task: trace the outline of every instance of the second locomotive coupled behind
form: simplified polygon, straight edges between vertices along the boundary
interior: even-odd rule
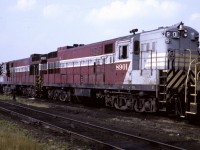
[[[92,100],[103,103],[107,106],[114,107],[121,110],[134,110],[138,112],[147,112],[166,111],[170,114],[180,115],[195,114],[199,114],[199,73],[200,69],[199,64],[199,33],[191,27],[186,26],[182,23],[167,27],[161,27],[154,30],[137,33],[137,29],[131,30],[132,35],[126,36],[104,41],[86,45],[80,44],[75,44],[72,46],[59,47],[56,51],[45,54],[34,54],[27,58],[4,63],[3,68],[3,74],[1,78],[1,87],[4,92],[10,91],[13,88],[25,95],[32,96],[46,96],[51,99],[59,99],[62,101],[70,101],[72,97],[86,97]]]

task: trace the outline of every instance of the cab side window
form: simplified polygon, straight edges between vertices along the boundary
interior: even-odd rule
[[[126,45],[122,46],[120,46],[119,49],[119,59],[124,59],[128,58],[128,46]]]
[[[137,55],[140,53],[140,42],[139,41],[135,41],[134,44],[134,54]]]

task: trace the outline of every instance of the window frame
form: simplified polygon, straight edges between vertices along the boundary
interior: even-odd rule
[[[121,59],[128,59],[129,58],[129,53],[128,53],[128,50],[129,50],[129,45],[128,44],[125,44],[125,45],[119,45],[119,54],[118,54],[118,58],[121,60]],[[126,47],[126,48],[125,47]],[[125,48],[125,49],[124,49]]]

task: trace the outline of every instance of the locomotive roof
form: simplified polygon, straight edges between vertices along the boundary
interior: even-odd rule
[[[162,27],[164,26],[160,27],[159,27],[156,29],[145,31],[140,32],[142,33],[137,33],[140,34],[150,32],[161,30],[178,30],[178,28],[180,24],[184,25],[184,28],[190,29],[191,31],[191,29],[197,32],[199,32],[194,29],[188,26],[186,26],[181,22],[176,24],[170,26]]]
[[[156,29],[145,31],[144,31],[137,33],[129,35],[119,37],[107,40],[99,41],[100,42],[91,43],[84,45],[80,45],[83,46],[90,46],[100,43],[109,43],[111,41],[115,41],[127,38],[131,38],[135,36],[137,36],[144,33],[152,32],[162,30],[171,30],[175,29],[177,30],[179,25],[182,23],[183,24],[182,22],[169,26],[163,27],[159,27]],[[61,48],[63,48],[68,46],[62,46],[64,47],[60,47],[58,48],[58,51],[66,50],[68,49],[63,49]],[[192,29],[192,28],[188,26],[184,26],[188,29]],[[72,47],[70,48],[69,49],[78,48],[76,47],[70,46]]]
[[[126,38],[130,38],[134,36],[135,35],[126,35],[128,36],[123,36],[111,39],[107,40],[105,40],[97,42],[86,44],[85,45],[81,44],[81,46],[77,46],[75,47],[71,46],[67,46],[59,47],[57,51],[62,51],[67,50],[71,49],[69,50],[79,48],[83,46],[85,47],[95,45],[101,43],[108,43],[113,41],[113,42],[118,40]],[[72,47],[67,49],[68,48],[65,47]]]
[[[161,30],[163,31],[164,30],[174,30],[176,29],[177,31],[180,24],[184,25],[183,24],[182,22],[171,26],[161,27],[159,27],[156,29],[145,31],[143,31],[141,32],[128,35],[115,38],[107,40],[105,40],[93,43],[85,44],[87,45],[81,44],[73,44],[77,46],[69,46],[71,48],[67,48],[68,46],[65,46],[57,48],[57,51],[52,51],[46,54],[34,54],[30,55],[30,56],[29,58],[25,58],[17,60],[18,61],[26,59],[28,59],[31,57],[38,56],[48,55],[48,54],[59,51],[64,51],[70,49],[79,49],[81,47],[88,47],[98,44],[108,44],[113,42],[113,43],[118,40],[127,39],[131,38],[135,36],[138,36],[144,33],[148,33]],[[186,28],[190,30],[192,30],[196,31],[197,34],[198,32],[192,28],[188,26],[183,26]],[[13,61],[9,61],[9,62],[13,62],[14,60]]]

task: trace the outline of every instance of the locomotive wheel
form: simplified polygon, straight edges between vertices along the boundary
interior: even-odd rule
[[[141,99],[137,98],[134,105],[134,108],[136,112],[144,112],[145,110],[145,99]]]
[[[3,88],[3,92],[5,95],[6,91],[6,88],[4,86]]]
[[[56,90],[55,89],[53,99],[56,100],[59,98],[59,92]]]
[[[23,88],[22,91],[22,95],[25,96],[26,96],[27,92],[26,88]]]
[[[31,97],[31,88],[28,88],[27,91],[27,96],[30,97]]]
[[[6,86],[4,87],[3,88],[3,93],[7,94],[11,93],[11,88],[7,86]]]
[[[60,101],[67,101],[68,97],[67,93],[65,91],[61,91],[61,92],[59,97]]]
[[[117,97],[114,102],[114,106],[116,109],[123,110],[127,110],[128,109],[128,105],[127,101],[125,97]]]
[[[44,97],[43,96],[43,95],[40,91],[38,94],[37,92],[37,97],[40,98]]]
[[[105,106],[112,107],[113,107],[113,103],[112,98],[109,94],[106,94],[105,99]]]
[[[61,92],[59,96],[60,101],[65,101],[69,102],[70,100],[70,92],[62,91]]]
[[[30,95],[33,99],[35,96],[35,90],[34,89],[30,89]]]
[[[53,98],[53,90],[48,90],[48,98],[51,99]]]

